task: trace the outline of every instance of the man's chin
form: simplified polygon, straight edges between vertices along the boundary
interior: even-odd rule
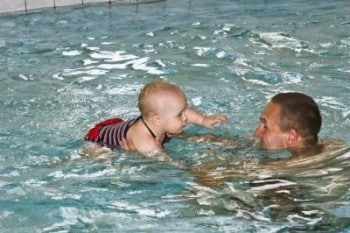
[[[255,148],[264,149],[266,149],[266,146],[264,142],[259,140],[255,140],[254,145]]]
[[[261,149],[270,150],[280,150],[284,148],[279,148],[275,146],[268,144],[262,141],[258,141],[256,144],[256,147]]]

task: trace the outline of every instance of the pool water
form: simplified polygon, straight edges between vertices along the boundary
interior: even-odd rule
[[[348,0],[328,1],[250,1],[168,0],[147,4],[98,4],[44,10],[23,15],[0,16],[0,124],[0,232],[314,232],[327,231],[350,232],[350,169],[348,145],[350,145],[350,6]],[[221,137],[234,139],[237,144],[229,145],[212,142],[203,143],[175,138],[168,144],[165,151],[172,158],[184,161],[188,169],[181,169],[170,164],[149,159],[133,153],[116,151],[111,155],[94,158],[81,157],[82,139],[88,128],[97,121],[114,115],[129,119],[138,115],[137,95],[144,84],[155,79],[167,80],[178,84],[188,96],[189,105],[207,114],[220,113],[229,116],[230,122],[212,131],[195,126],[186,127],[186,131],[197,134],[214,133]],[[295,91],[307,93],[319,104],[323,118],[323,125],[320,136],[327,144],[327,152],[318,156],[294,161],[283,160],[285,153],[270,153],[252,147],[252,135],[266,101],[280,91]]]

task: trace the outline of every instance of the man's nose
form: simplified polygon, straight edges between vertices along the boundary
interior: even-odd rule
[[[261,129],[260,124],[256,129],[254,133],[254,137],[259,138],[261,138],[263,133]]]

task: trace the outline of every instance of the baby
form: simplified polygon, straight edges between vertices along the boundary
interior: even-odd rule
[[[219,115],[205,116],[192,109],[187,106],[187,100],[185,95],[181,89],[177,86],[168,82],[162,81],[154,81],[145,85],[139,94],[138,105],[141,115],[137,118],[126,121],[119,118],[108,119],[97,124],[89,130],[85,137],[86,142],[87,141],[96,143],[104,148],[119,149],[127,149],[130,144],[137,151],[144,154],[157,152],[161,152],[164,144],[170,140],[172,136],[178,135],[182,133],[184,127],[188,124],[195,124],[200,125],[214,130],[216,123],[224,123],[228,120],[225,116]]]

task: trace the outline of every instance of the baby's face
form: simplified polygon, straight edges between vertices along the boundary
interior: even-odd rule
[[[171,94],[164,97],[160,114],[163,123],[162,125],[164,129],[165,132],[171,135],[176,135],[182,133],[183,129],[186,125],[187,119],[187,117],[185,113],[187,106],[186,100],[184,96],[180,94]]]

